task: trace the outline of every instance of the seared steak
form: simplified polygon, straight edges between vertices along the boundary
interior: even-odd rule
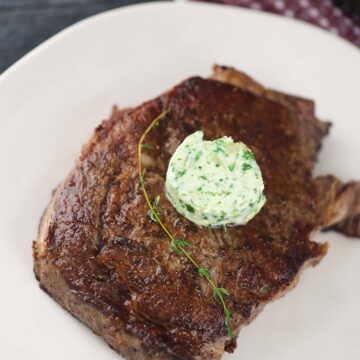
[[[145,181],[148,192],[154,197],[160,195],[159,207],[167,226],[177,238],[186,238],[191,244],[189,251],[197,261],[210,270],[212,276],[219,285],[229,290],[230,294],[226,301],[233,314],[232,324],[236,333],[255,318],[264,305],[282,295],[294,286],[302,269],[319,262],[326,252],[328,246],[310,241],[311,232],[332,225],[350,235],[359,235],[360,187],[358,183],[343,184],[333,176],[313,178],[312,172],[322,138],[327,134],[330,124],[315,119],[313,102],[265,89],[245,75],[228,68],[215,67],[213,79],[190,78],[161,96],[136,108],[120,111],[115,109],[109,120],[103,122],[83,149],[75,168],[57,189],[42,219],[38,236],[34,246],[35,272],[41,287],[65,308],[105,339],[109,345],[128,359],[220,359],[223,351],[234,349],[234,340],[228,339],[221,306],[213,298],[211,290],[188,261],[172,252],[169,240],[156,223],[150,220],[146,203],[141,192],[137,170],[137,145],[140,137],[152,120],[166,109],[167,114],[149,135],[147,141],[155,147],[143,155],[142,162],[147,169]],[[164,178],[170,157],[186,136],[201,128],[208,140],[228,135],[247,144],[254,152],[264,177],[267,202],[261,212],[245,226],[217,229],[200,228],[189,222],[175,211],[164,196]]]

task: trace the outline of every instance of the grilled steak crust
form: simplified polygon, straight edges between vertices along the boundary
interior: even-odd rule
[[[324,228],[332,226],[336,230],[348,236],[355,237],[360,237],[360,182],[353,181],[348,183],[343,184],[340,180],[330,174],[329,176],[319,177],[315,180],[318,184],[319,189],[330,205],[325,214],[322,226]],[[214,65],[211,78],[215,80],[234,85],[257,95],[262,96],[280,103],[296,112],[298,117],[304,121],[306,126],[310,127],[309,134],[313,135],[319,151],[321,144],[321,138],[323,134],[328,132],[331,124],[328,122],[318,121],[315,116],[315,105],[313,101],[306,99],[286,94],[270,89],[265,88],[247,75],[233,68],[224,66]]]
[[[166,109],[167,115],[146,139],[155,148],[144,153],[141,161],[147,169],[145,181],[148,192],[154,197],[160,195],[159,207],[166,224],[177,238],[186,238],[191,244],[189,251],[198,262],[209,269],[216,282],[231,293],[226,302],[233,313],[232,323],[236,333],[253,319],[264,306],[294,286],[302,269],[319,261],[326,252],[327,245],[313,242],[309,237],[314,230],[342,221],[348,214],[339,215],[339,203],[349,209],[344,194],[344,186],[333,176],[314,179],[311,174],[322,137],[327,133],[330,124],[321,122],[314,117],[313,102],[273,92],[266,95],[262,87],[223,83],[224,79],[206,80],[196,77],[187,80],[163,95],[136,108],[122,111],[114,110],[109,120],[103,122],[83,150],[75,168],[57,189],[42,219],[37,240],[34,244],[35,273],[42,287],[64,307],[106,340],[109,345],[128,359],[220,359],[225,347],[233,347],[226,335],[222,308],[214,300],[209,288],[187,260],[172,253],[168,239],[157,224],[150,221],[146,204],[139,187],[136,148],[140,137],[152,120]],[[176,148],[186,136],[199,129],[203,130],[207,140],[230,134],[236,141],[243,141],[252,149],[262,170],[267,201],[261,212],[245,226],[222,229],[199,228],[178,214],[164,196],[164,182],[168,161]]]

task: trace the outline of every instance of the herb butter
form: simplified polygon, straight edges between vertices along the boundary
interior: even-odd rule
[[[244,144],[240,142],[234,142],[232,138],[224,136],[213,141],[203,141],[203,131],[197,131],[186,138],[176,150],[169,163],[166,178],[165,188],[167,197],[177,211],[189,220],[201,226],[210,227],[241,225],[245,224],[259,212],[266,200],[263,193],[264,185],[260,169],[251,150]]]

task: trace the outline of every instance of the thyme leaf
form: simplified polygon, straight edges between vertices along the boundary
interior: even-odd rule
[[[231,323],[232,314],[228,308],[227,307],[224,309],[225,319],[225,325],[227,329],[228,335],[230,338],[234,338],[235,337],[234,332],[232,328]]]
[[[198,270],[199,273],[201,277],[206,278],[210,278],[211,276],[208,270],[205,268],[200,267]]]
[[[187,240],[183,239],[176,239],[172,241],[171,247],[173,251],[175,254],[180,255],[181,253],[181,248],[186,248],[190,246],[190,244]]]
[[[187,240],[183,239],[178,239],[176,240],[175,241],[177,246],[180,246],[185,248],[190,246],[190,244]]]
[[[224,288],[217,288],[213,290],[213,295],[215,299],[215,300],[221,303],[221,298],[228,297],[230,295],[228,291]]]
[[[154,148],[151,144],[150,144],[145,143],[140,146],[144,149],[151,150]]]
[[[160,199],[160,197],[158,194],[153,203],[153,207],[157,207],[159,203]]]
[[[158,194],[157,196],[153,202],[152,204],[152,208],[150,209],[148,213],[151,220],[155,222],[158,222],[158,219],[161,215],[159,208],[158,210],[158,205],[160,200],[160,196]]]
[[[143,191],[145,187],[144,178],[146,169],[145,171],[145,169],[141,172],[140,177],[140,187]]]

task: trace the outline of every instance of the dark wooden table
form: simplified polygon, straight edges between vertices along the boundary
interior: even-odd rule
[[[150,0],[0,0],[0,73],[37,45],[64,28],[81,19],[100,12],[117,7],[142,2],[152,1]]]

